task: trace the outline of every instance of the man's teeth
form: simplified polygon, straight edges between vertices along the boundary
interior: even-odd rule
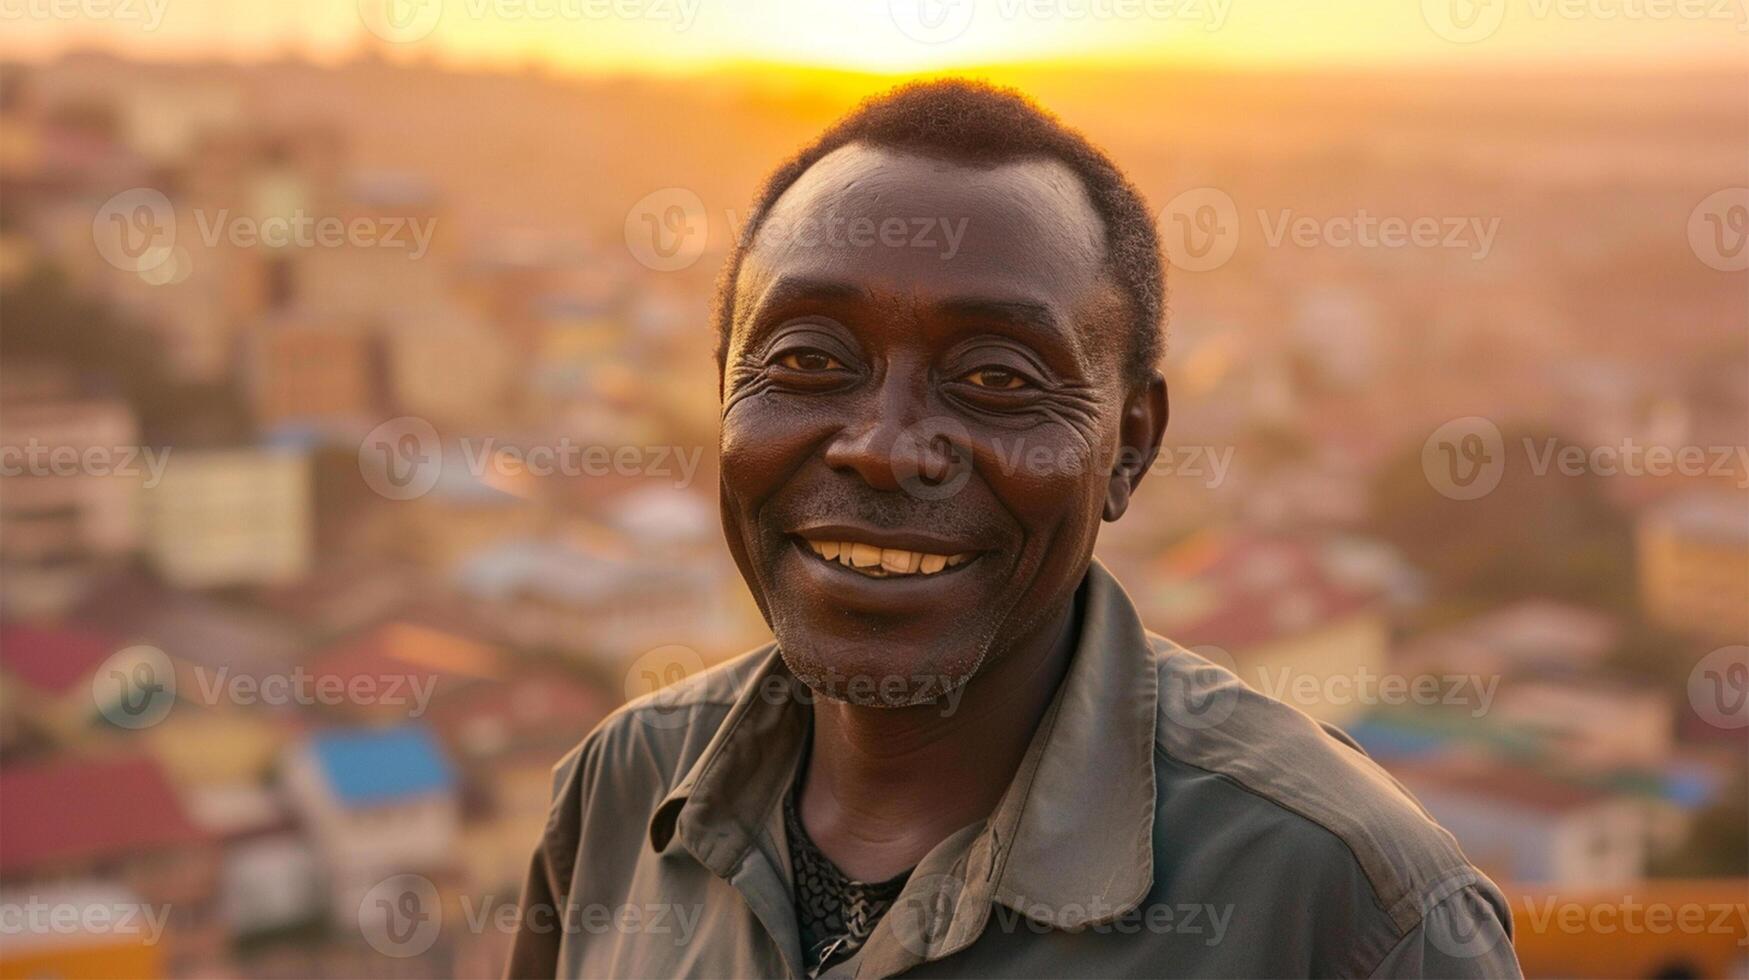
[[[974,554],[939,555],[901,549],[883,548],[865,543],[815,540],[808,539],[806,544],[820,557],[877,577],[918,574],[931,575],[970,560]]]

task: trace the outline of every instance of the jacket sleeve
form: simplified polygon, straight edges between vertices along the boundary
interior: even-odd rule
[[[533,853],[519,904],[519,913],[505,975],[508,980],[529,980],[558,977],[561,946],[565,933],[562,912],[568,894],[580,840],[580,819],[583,788],[581,758],[589,745],[587,741],[555,767],[553,803],[544,832]]]
[[[1369,976],[1376,978],[1486,978],[1490,980],[1522,978],[1522,973],[1512,946],[1510,914],[1501,906],[1488,900],[1480,888],[1472,886],[1457,891],[1428,910],[1420,922],[1384,958]]]
[[[513,937],[506,973],[507,980],[530,980],[555,977],[557,973],[559,948],[562,931],[555,929],[536,929],[531,924],[541,916],[529,914],[531,909],[555,909],[556,905],[553,894],[552,876],[541,847],[536,847],[520,899],[520,913],[516,932]]]

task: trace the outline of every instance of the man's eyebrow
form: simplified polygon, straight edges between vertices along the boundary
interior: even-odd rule
[[[987,319],[1013,323],[1037,329],[1055,332],[1060,330],[1060,323],[1057,317],[1047,305],[1033,301],[974,297],[946,299],[937,305],[941,311],[953,316],[969,319]]]
[[[873,298],[865,287],[845,280],[807,276],[783,275],[775,279],[747,306],[746,315],[752,317],[765,310],[781,308],[801,301],[838,301]]]
[[[1046,304],[1032,300],[983,297],[958,297],[941,301],[936,307],[943,313],[960,319],[979,320],[1012,326],[1033,339],[1037,347],[1059,346],[1080,353],[1080,337]]]

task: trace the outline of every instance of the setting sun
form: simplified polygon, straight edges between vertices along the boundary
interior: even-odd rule
[[[9,0],[4,9],[8,35],[0,50],[37,56],[94,45],[156,58],[223,52],[229,59],[293,54],[329,61],[374,48],[388,58],[480,66],[546,65],[563,71],[685,73],[759,63],[903,74],[1022,62],[1117,66],[1141,63],[1288,66],[1548,62],[1726,63],[1749,52],[1741,3],[1669,6],[1643,0],[1376,0],[1336,8],[1274,0],[1244,4],[1228,0],[877,0],[824,4],[801,0],[726,3],[709,0],[334,0],[294,5],[257,0]],[[74,19],[54,12],[100,6],[105,16]]]

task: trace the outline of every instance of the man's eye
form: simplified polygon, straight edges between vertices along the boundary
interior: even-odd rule
[[[1028,386],[1027,380],[1017,372],[997,366],[987,366],[975,370],[963,376],[964,380],[977,387],[1000,390],[1013,390]]]
[[[844,365],[834,357],[818,351],[797,351],[782,355],[778,360],[779,364],[788,369],[807,372],[813,372],[843,369]]]

